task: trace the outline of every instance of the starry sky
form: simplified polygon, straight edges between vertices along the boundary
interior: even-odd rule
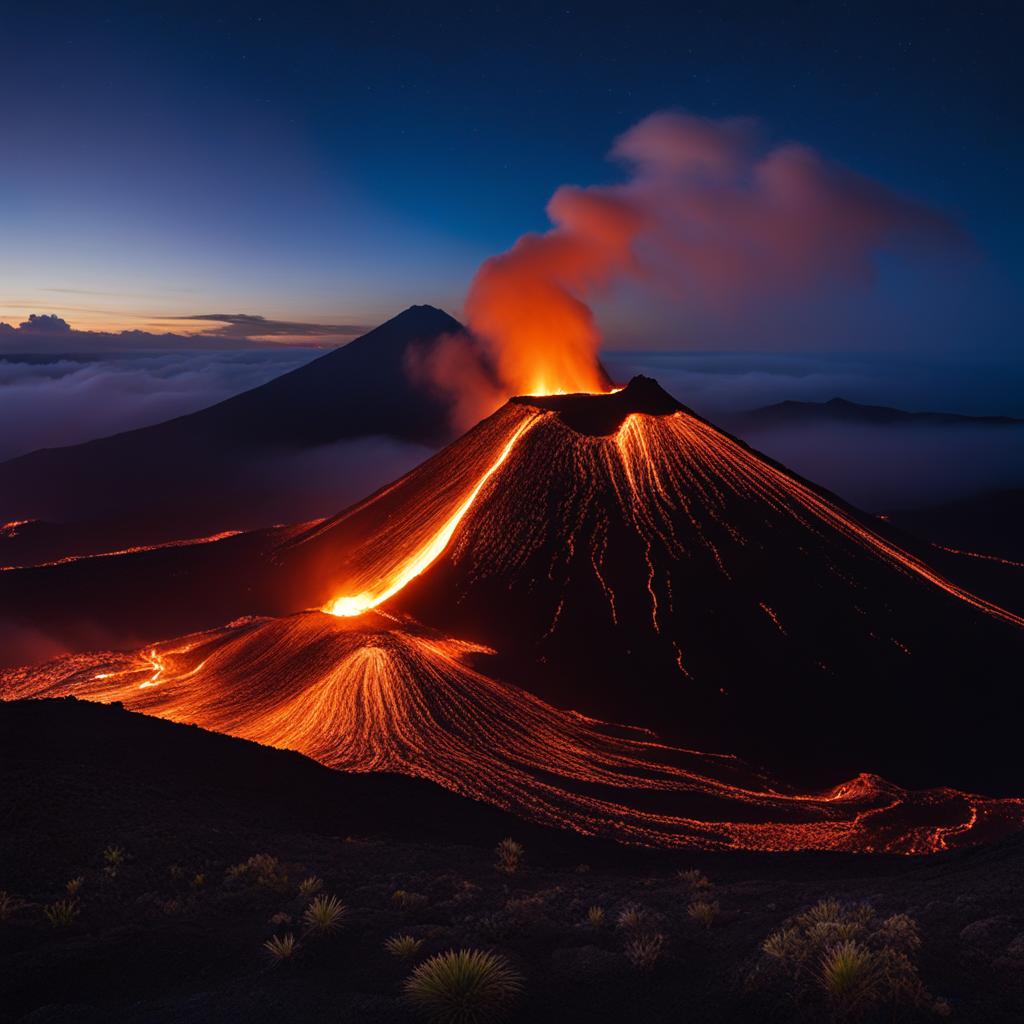
[[[726,322],[684,303],[612,292],[597,307],[607,347],[632,349],[906,351],[1018,359],[1024,255],[1020,175],[1024,145],[1018,45],[1024,16],[1017,3],[555,4],[551,3],[191,4],[39,3],[7,7],[0,75],[0,320],[14,325],[31,314],[53,313],[85,330],[208,331],[213,312],[259,316],[298,328],[275,336],[310,343],[309,323],[325,324],[324,341],[378,322],[412,303],[429,302],[459,314],[467,286],[482,260],[509,247],[522,232],[546,229],[545,204],[558,185],[615,183],[623,171],[606,157],[615,137],[655,110],[682,110],[707,118],[755,116],[772,142],[794,140],[951,220],[970,241],[956,252],[880,253],[872,280],[797,296]]]

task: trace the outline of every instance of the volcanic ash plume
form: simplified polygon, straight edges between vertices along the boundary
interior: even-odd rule
[[[645,118],[616,140],[610,155],[630,167],[630,180],[614,186],[585,188],[564,185],[555,192],[546,209],[554,226],[544,234],[525,234],[507,251],[484,262],[471,284],[464,307],[470,328],[489,346],[505,395],[608,391],[608,385],[597,359],[600,336],[587,301],[621,280],[639,281],[690,310],[731,317],[774,299],[798,297],[835,282],[863,282],[871,278],[874,258],[881,249],[909,242],[945,244],[957,240],[957,232],[942,217],[828,161],[807,147],[790,144],[764,148],[755,122],[744,118],[715,121],[666,111]],[[454,392],[466,379],[449,365],[437,367],[437,380]],[[497,408],[493,394],[482,404]]]

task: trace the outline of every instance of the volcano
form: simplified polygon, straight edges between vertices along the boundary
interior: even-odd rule
[[[456,319],[430,305],[412,306],[359,338],[269,382],[197,412],[151,426],[67,447],[40,450],[0,464],[0,522],[28,520],[13,541],[7,539],[0,550],[0,564],[28,565],[72,554],[92,553],[208,534],[231,528],[257,528],[281,519],[280,488],[269,468],[269,461],[314,452],[340,441],[371,437],[435,448],[451,440],[450,399],[409,375],[406,362],[414,352],[426,357],[442,339],[457,337],[480,356],[482,372],[487,372],[481,348]],[[352,469],[359,469],[359,452],[350,457]]]
[[[131,652],[86,653],[0,674],[4,698],[74,694],[301,751],[337,769],[402,771],[547,824],[649,844],[765,849],[937,850],[1021,827],[1024,815],[1013,719],[998,713],[1024,638],[1024,620],[943,578],[886,527],[729,437],[642,376],[614,394],[517,397],[417,469],[333,518],[287,534],[262,567],[284,615],[252,617]],[[1010,796],[975,798],[944,787],[950,782]]]

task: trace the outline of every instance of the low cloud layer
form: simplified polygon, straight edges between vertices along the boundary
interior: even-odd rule
[[[887,356],[855,357],[736,353],[608,353],[602,358],[615,380],[624,381],[638,372],[654,377],[681,402],[727,428],[738,413],[787,400],[822,402],[836,397],[908,410],[1024,417],[1024,363],[997,364],[936,360],[902,360]],[[873,512],[922,507],[998,489],[1024,487],[1024,426],[870,426],[818,422],[799,426],[768,426],[738,431],[749,444],[804,476],[831,489],[854,504]]]
[[[18,354],[119,353],[156,350],[203,350],[207,351],[266,348],[291,341],[299,341],[309,345],[332,346],[344,343],[370,329],[361,323],[336,325],[274,320],[251,314],[204,313],[191,316],[165,318],[192,322],[205,321],[219,325],[198,333],[187,334],[174,332],[156,333],[138,330],[127,330],[116,333],[78,330],[57,314],[31,314],[17,326],[0,321],[0,354]]]
[[[299,348],[276,348],[272,350],[227,352],[169,352],[115,356],[98,359],[79,357],[0,358],[0,461],[43,447],[67,445],[158,422],[203,408],[289,371],[321,354],[315,350]]]

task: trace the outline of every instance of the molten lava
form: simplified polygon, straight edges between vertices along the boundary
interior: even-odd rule
[[[946,701],[935,666],[969,636],[1018,640],[1024,620],[946,579],[836,499],[778,467],[683,408],[651,382],[638,379],[617,394],[517,399],[405,477],[331,519],[291,536],[275,555],[275,572],[312,588],[324,611],[245,621],[128,653],[100,652],[0,673],[3,699],[73,694],[303,752],[333,768],[410,773],[548,825],[649,845],[770,850],[816,849],[924,853],[972,843],[1024,827],[1024,800],[981,797],[947,788],[901,788],[857,767],[843,784],[794,786],[732,755],[697,752],[712,742],[660,743],[641,723],[639,694],[657,697],[649,723],[696,739],[720,703],[737,732],[745,714],[777,752],[832,751],[842,717],[867,710],[850,734],[865,759],[882,749],[902,686],[909,711],[892,741],[917,753],[943,749],[968,707]],[[553,677],[573,686],[563,703],[584,710],[593,699],[619,698],[628,727],[560,708],[542,690]],[[773,676],[750,666],[781,666]]]
[[[305,753],[329,766],[350,771],[393,771],[426,778],[458,793],[514,812],[544,824],[651,846],[787,851],[812,849],[921,854],[975,843],[1024,827],[1024,799],[985,799],[945,789],[910,792],[867,774],[817,793],[792,790],[729,756],[701,753],[659,743],[647,731],[612,725],[551,706],[527,692],[474,670],[468,662],[481,648],[374,612],[357,621],[307,612],[288,618],[246,622],[129,654],[111,652],[74,657],[0,676],[0,694],[6,699],[67,695],[93,700],[122,702],[130,709]]]

